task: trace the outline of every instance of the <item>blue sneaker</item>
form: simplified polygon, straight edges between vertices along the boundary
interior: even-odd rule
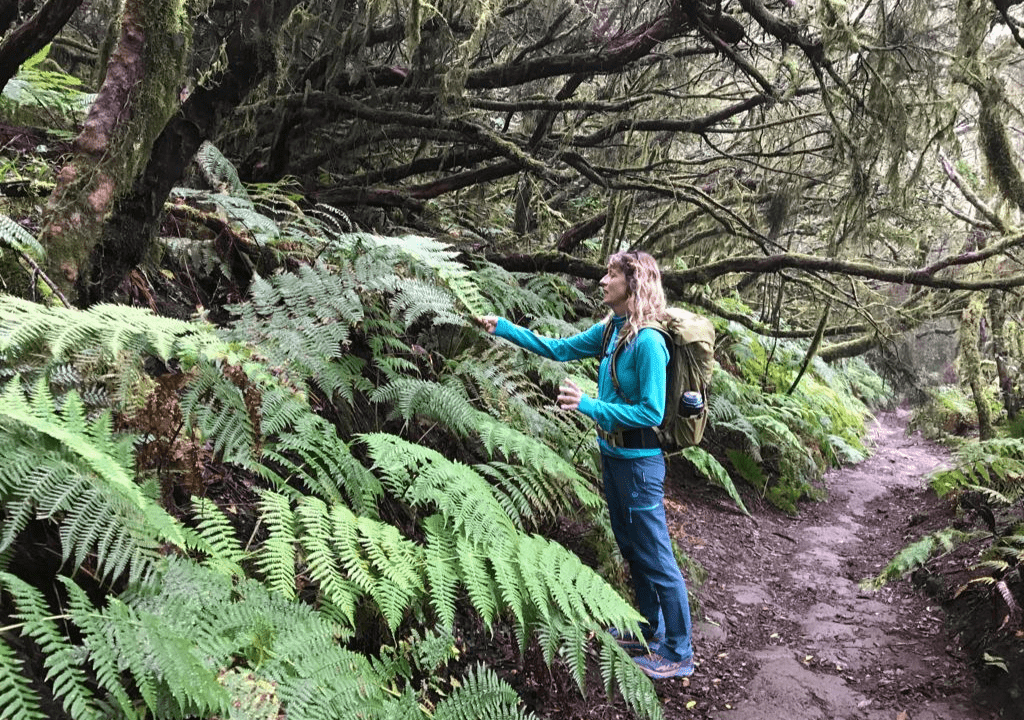
[[[664,636],[657,636],[653,639],[648,641],[646,645],[638,638],[631,633],[619,631],[617,628],[611,627],[607,631],[616,641],[622,648],[628,652],[645,652],[649,650],[655,651],[659,643],[664,640]]]
[[[633,659],[645,674],[654,679],[663,679],[677,677],[690,677],[694,672],[694,665],[692,657],[678,661],[671,661],[654,652]]]

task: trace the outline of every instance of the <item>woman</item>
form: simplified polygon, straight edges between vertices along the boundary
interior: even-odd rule
[[[642,626],[644,642],[613,629],[609,630],[626,650],[650,649],[650,653],[633,659],[652,678],[686,677],[694,672],[687,588],[673,553],[663,502],[665,460],[653,429],[661,422],[664,412],[668,350],[662,333],[645,325],[654,322],[664,312],[666,303],[659,270],[652,256],[641,252],[617,253],[608,258],[607,271],[601,281],[604,302],[612,310],[605,320],[566,340],[542,337],[499,317],[485,316],[477,320],[489,332],[547,358],[562,361],[601,356],[597,399],[589,397],[568,378],[560,385],[557,402],[560,409],[579,411],[597,423],[604,487],[614,535],[623,556],[629,563],[637,605],[646,622]],[[612,384],[609,359],[620,338],[624,345],[615,365],[621,396]],[[609,322],[613,329],[607,348],[603,345],[604,331]]]

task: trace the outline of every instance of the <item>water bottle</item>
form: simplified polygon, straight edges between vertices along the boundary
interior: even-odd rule
[[[679,411],[679,415],[683,417],[697,417],[703,410],[704,406],[704,402],[700,393],[693,391],[685,391],[680,398]]]

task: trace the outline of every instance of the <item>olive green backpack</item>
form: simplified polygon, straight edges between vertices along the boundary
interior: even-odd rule
[[[657,329],[664,334],[670,357],[667,369],[665,414],[661,425],[655,429],[663,449],[669,451],[697,445],[701,442],[708,420],[708,396],[714,360],[715,329],[712,323],[705,317],[680,308],[668,308],[660,321],[643,326]],[[703,399],[703,408],[698,415],[686,417],[681,410],[682,395],[688,391],[696,391]],[[616,369],[616,359],[625,344],[620,340],[616,345],[611,360],[611,377],[616,391],[621,395]],[[612,325],[608,323],[602,344],[605,348],[610,340]]]

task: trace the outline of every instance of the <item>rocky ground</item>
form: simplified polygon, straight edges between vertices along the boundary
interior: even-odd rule
[[[942,607],[904,579],[875,592],[862,589],[861,580],[877,573],[900,548],[921,536],[925,519],[952,515],[952,509],[928,490],[923,477],[949,459],[944,449],[905,433],[906,411],[879,414],[872,426],[873,456],[860,465],[834,471],[826,478],[827,500],[805,504],[796,518],[761,507],[750,517],[709,505],[706,497],[694,497],[680,480],[667,491],[670,521],[678,543],[709,573],[698,593],[704,617],[695,630],[699,667],[691,680],[658,681],[666,718],[728,718],[732,720],[979,720],[1000,716],[982,705],[964,654],[947,631]]]

